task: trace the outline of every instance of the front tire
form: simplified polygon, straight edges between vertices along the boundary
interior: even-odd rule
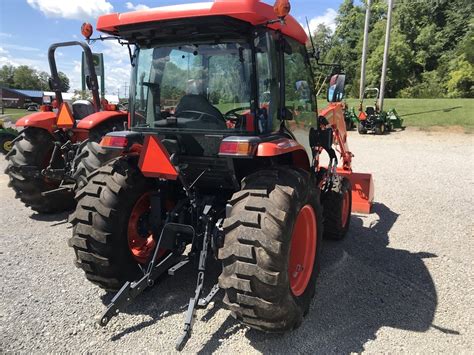
[[[223,247],[219,251],[219,257],[223,262],[223,271],[219,278],[219,284],[226,292],[224,302],[236,318],[253,328],[274,332],[282,332],[296,328],[301,324],[303,316],[308,312],[311,299],[314,295],[321,249],[322,223],[321,208],[319,202],[319,190],[313,177],[308,172],[289,168],[280,168],[256,172],[244,179],[241,191],[234,194],[229,203],[233,208],[224,223],[225,238]],[[307,243],[298,245],[302,234]]]
[[[345,237],[348,231],[350,224],[352,204],[352,199],[351,182],[346,178],[339,175],[335,176],[330,190],[322,194],[321,200],[323,205],[324,227],[324,238],[327,239],[341,240]]]
[[[383,135],[385,132],[385,128],[386,128],[384,123],[379,123],[378,125],[377,123],[374,131],[376,135]]]
[[[367,134],[367,131],[364,126],[361,122],[358,122],[357,129],[358,127],[358,133],[361,134]]]

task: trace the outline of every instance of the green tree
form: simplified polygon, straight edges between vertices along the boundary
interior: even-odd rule
[[[45,90],[46,91],[50,90],[49,85],[49,81],[50,75],[47,73],[43,71],[39,71],[41,72],[38,72],[38,77],[40,82],[41,88],[41,90]]]
[[[63,92],[67,92],[70,88],[70,81],[66,74],[60,71],[58,74],[59,78],[61,82],[61,91]],[[49,86],[48,84],[48,88],[49,90]]]
[[[15,69],[14,76],[13,75],[14,83],[14,88],[18,89],[42,90],[42,84],[40,79],[36,70],[25,65],[21,65]]]
[[[474,98],[474,68],[472,64],[467,61],[465,53],[460,55],[454,58],[450,63],[451,70],[449,72],[449,78],[447,84],[448,96],[456,98],[461,97]]]
[[[3,65],[1,69],[0,70],[0,85],[3,86],[8,87],[12,87],[14,84],[14,77],[15,67],[11,65]]]

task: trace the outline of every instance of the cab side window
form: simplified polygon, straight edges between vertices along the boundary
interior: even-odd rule
[[[279,126],[278,113],[279,91],[277,72],[277,57],[274,42],[270,34],[266,33],[256,38],[255,42],[258,85],[258,97],[260,114],[257,120],[259,132],[263,133],[270,132],[277,130]]]
[[[309,61],[304,46],[293,40],[289,39],[285,39],[285,49],[284,53],[285,71],[285,90],[286,106],[292,113],[296,126],[307,126],[312,124],[316,116],[316,109],[314,95],[314,86]],[[290,127],[294,127],[295,124],[290,123]]]

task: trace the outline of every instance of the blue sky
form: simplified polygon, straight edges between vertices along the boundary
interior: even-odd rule
[[[49,71],[47,60],[47,49],[51,43],[81,39],[80,26],[85,21],[91,22],[95,28],[96,18],[102,14],[113,12],[125,12],[141,9],[177,4],[196,2],[203,2],[196,0],[140,0],[131,2],[111,0],[0,0],[0,66],[5,64],[20,65],[30,65],[39,70]],[[104,52],[106,76],[106,89],[107,93],[123,95],[129,79],[129,64],[127,50],[114,42],[110,41],[93,44],[93,52]],[[310,19],[312,29],[319,23],[323,22],[330,26],[334,25],[335,12],[343,0],[291,0],[292,15],[303,24],[306,15]],[[66,73],[71,81],[71,89],[80,89],[80,48],[73,48],[68,49],[57,49],[57,57],[58,69]],[[273,5],[273,0],[262,0],[269,3]]]

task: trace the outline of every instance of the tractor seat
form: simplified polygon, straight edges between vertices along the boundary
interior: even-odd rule
[[[87,100],[76,100],[72,105],[73,116],[75,120],[80,120],[94,113],[95,111],[93,106],[91,102]]]
[[[183,96],[180,101],[176,107],[175,114],[176,117],[179,117],[181,112],[188,111],[196,111],[205,113],[215,117],[217,119],[224,121],[222,113],[208,101],[206,97],[202,95],[190,94],[186,94],[188,95]]]
[[[366,112],[367,116],[370,116],[375,115],[375,107],[369,106],[367,107],[366,108]]]

